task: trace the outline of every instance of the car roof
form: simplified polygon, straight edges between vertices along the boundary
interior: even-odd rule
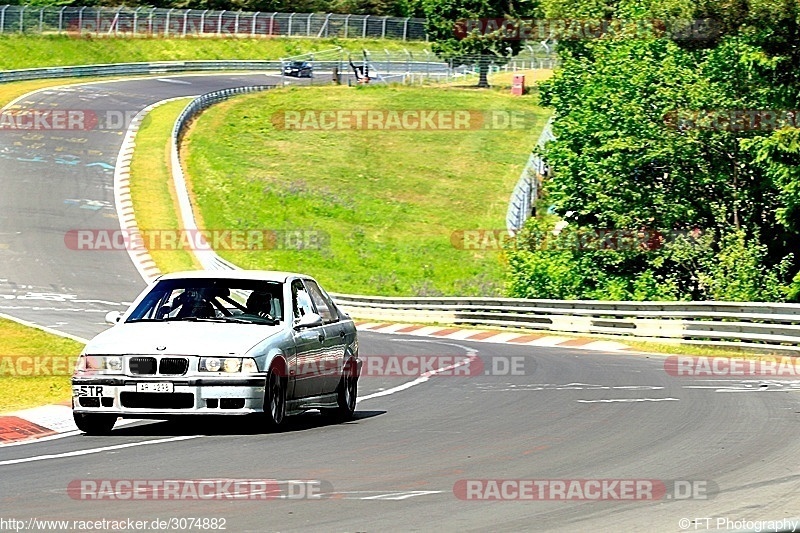
[[[162,280],[187,279],[237,279],[265,281],[284,282],[289,278],[295,277],[306,279],[314,279],[310,276],[297,273],[277,271],[249,270],[196,270],[194,271],[185,271],[166,274],[157,279]]]

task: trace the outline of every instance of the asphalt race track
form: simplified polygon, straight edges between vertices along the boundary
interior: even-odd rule
[[[226,531],[693,531],[713,529],[723,520],[777,520],[800,515],[800,476],[796,465],[800,383],[793,381],[679,378],[667,374],[663,357],[430,339],[361,332],[361,356],[422,356],[457,361],[473,370],[468,374],[445,371],[427,378],[363,376],[356,420],[332,425],[315,412],[295,418],[283,433],[267,434],[251,419],[135,423],[119,427],[107,438],[76,435],[29,444],[0,447],[0,518],[70,520],[168,520],[176,518],[224,518]],[[75,228],[118,228],[110,184],[123,132],[101,131],[43,134],[0,131],[0,311],[83,337],[101,331],[103,313],[133,299],[144,284],[125,252],[75,252],[64,245],[64,233]],[[206,501],[79,499],[68,488],[84,480],[196,480],[201,479],[318,480],[322,498]],[[159,100],[245,84],[268,83],[263,76],[197,76],[100,83],[38,93],[26,106],[136,111]],[[509,491],[504,502],[479,499],[497,493],[463,488],[490,486],[480,480],[505,480],[508,488],[518,480],[638,480],[668,489],[643,500],[567,501],[557,496],[519,500]],[[694,493],[674,492],[677,486],[698,488]]]
[[[280,76],[252,75],[196,75],[97,83],[39,91],[19,102],[25,109],[78,111],[82,113],[84,128],[48,131],[0,129],[0,189],[4,192],[0,197],[0,313],[5,313],[88,338],[104,329],[103,317],[109,308],[123,308],[146,286],[125,251],[80,251],[67,248],[65,237],[70,230],[119,230],[112,185],[115,164],[130,118],[146,106],[168,98],[196,95],[231,87],[280,83]]]

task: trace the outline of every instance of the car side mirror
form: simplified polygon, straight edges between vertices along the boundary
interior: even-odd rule
[[[118,323],[123,315],[118,311],[109,311],[105,316],[105,322],[109,324],[114,325]]]
[[[300,329],[321,326],[323,323],[322,317],[316,313],[307,313],[300,318],[295,321],[294,325],[295,329]]]

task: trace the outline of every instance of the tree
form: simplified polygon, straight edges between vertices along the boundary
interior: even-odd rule
[[[522,0],[516,4],[508,0],[422,0],[422,6],[426,19],[426,29],[432,42],[432,49],[437,55],[458,65],[477,63],[479,71],[478,87],[488,87],[487,75],[491,63],[503,63],[519,52],[523,44],[520,34],[524,27],[523,17],[532,17],[540,13],[534,0]]]

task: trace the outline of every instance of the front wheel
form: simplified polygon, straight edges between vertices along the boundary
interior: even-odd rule
[[[354,363],[351,362],[345,366],[344,371],[337,388],[337,407],[334,409],[326,409],[323,413],[339,421],[346,421],[352,419],[355,411],[357,396],[357,378],[354,368],[353,370]]]
[[[275,430],[281,426],[285,418],[286,398],[285,380],[278,375],[274,370],[271,370],[267,379],[265,394],[264,415],[266,419],[266,424],[269,429]]]
[[[95,414],[85,413],[72,413],[75,423],[79,430],[89,435],[106,435],[110,433],[117,419],[116,415],[103,414],[99,413]]]

